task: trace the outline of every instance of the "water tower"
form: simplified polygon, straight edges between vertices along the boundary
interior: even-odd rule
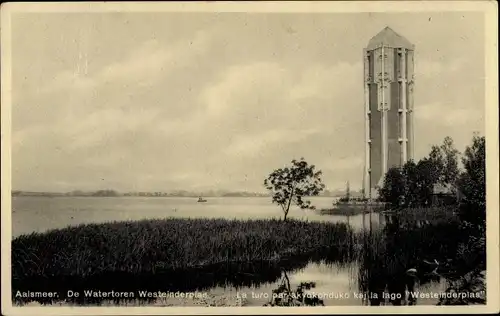
[[[408,160],[413,159],[413,145],[414,139],[413,126],[413,97],[414,75],[414,45],[387,26],[369,41],[368,45],[364,50],[364,80],[365,102],[365,163],[364,190],[366,198],[374,198],[378,196],[377,188],[382,186],[386,172],[392,167],[404,165]]]

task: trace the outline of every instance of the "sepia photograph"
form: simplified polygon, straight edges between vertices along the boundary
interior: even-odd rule
[[[498,311],[498,98],[497,3],[491,2],[329,2],[70,3],[52,4],[7,3],[1,7],[2,171],[2,313],[8,315],[58,313],[75,314],[116,312],[145,314],[166,313],[336,313],[343,312],[375,313],[379,307],[390,313],[430,311],[443,314],[448,307],[472,306],[472,311]]]

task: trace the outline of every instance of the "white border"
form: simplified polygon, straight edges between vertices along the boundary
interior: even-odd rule
[[[498,24],[498,10],[496,1],[388,1],[384,2],[366,1],[347,2],[343,1],[319,2],[309,1],[305,2],[169,2],[120,2],[52,3],[5,3],[1,5],[1,161],[1,170],[2,182],[1,186],[2,226],[1,234],[2,264],[2,315],[86,315],[90,314],[111,315],[126,315],[198,314],[202,315],[225,314],[327,314],[430,313],[442,314],[455,313],[499,313],[499,214],[498,115]],[[447,12],[468,11],[485,12],[485,51],[486,85],[485,111],[487,152],[486,156],[487,182],[487,306],[408,306],[394,307],[390,306],[374,307],[347,306],[318,308],[314,307],[287,307],[283,308],[249,307],[98,307],[13,307],[11,300],[10,261],[11,242],[11,154],[10,150],[11,130],[11,53],[10,48],[11,38],[10,21],[11,15],[17,12],[217,12],[379,12],[430,12],[443,11]]]

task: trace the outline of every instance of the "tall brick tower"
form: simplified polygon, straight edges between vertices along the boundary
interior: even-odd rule
[[[413,97],[414,75],[414,45],[387,26],[369,41],[368,45],[364,50],[364,80],[365,102],[365,166],[364,187],[365,197],[372,198],[378,196],[377,187],[382,186],[386,172],[391,167],[404,165],[406,161],[413,159]]]

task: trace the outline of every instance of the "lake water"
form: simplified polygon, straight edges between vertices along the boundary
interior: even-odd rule
[[[281,210],[277,205],[270,203],[270,198],[208,198],[207,203],[198,203],[196,198],[106,197],[12,197],[12,233],[13,237],[34,232],[43,232],[48,230],[86,223],[97,223],[113,221],[176,217],[199,218],[258,219],[278,218],[282,216]],[[355,295],[360,292],[359,276],[360,270],[358,262],[353,261],[344,263],[307,262],[301,267],[285,272],[292,288],[302,282],[316,282],[313,292],[324,296],[325,305],[366,305],[365,301]],[[229,283],[223,286],[215,285],[207,290],[212,295],[245,295],[249,306],[261,306],[269,301],[269,297],[283,280],[277,276],[250,286],[239,286]],[[384,224],[383,216],[376,213],[346,217],[344,216],[320,215],[315,211],[292,208],[288,217],[312,221],[344,222],[349,224],[354,230],[381,229]],[[429,292],[443,292],[447,283],[441,279],[423,284],[418,289]],[[316,197],[310,200],[318,209],[331,207],[333,198]],[[437,299],[419,299],[416,304],[437,304]]]
[[[12,197],[12,233],[13,237],[34,232],[42,232],[52,229],[87,223],[99,223],[113,221],[150,219],[157,218],[216,218],[239,219],[260,219],[279,218],[283,215],[279,206],[271,203],[269,197],[248,198],[244,197],[228,198],[216,197],[207,199],[206,203],[198,203],[196,198],[131,197]],[[304,211],[292,206],[288,217],[314,221],[345,222],[358,229],[369,224],[370,220],[369,216],[324,216],[315,211],[309,210]],[[324,208],[331,208],[334,198],[316,197],[311,199],[312,203],[319,209]],[[378,225],[379,215],[373,215],[371,220],[373,224]]]

